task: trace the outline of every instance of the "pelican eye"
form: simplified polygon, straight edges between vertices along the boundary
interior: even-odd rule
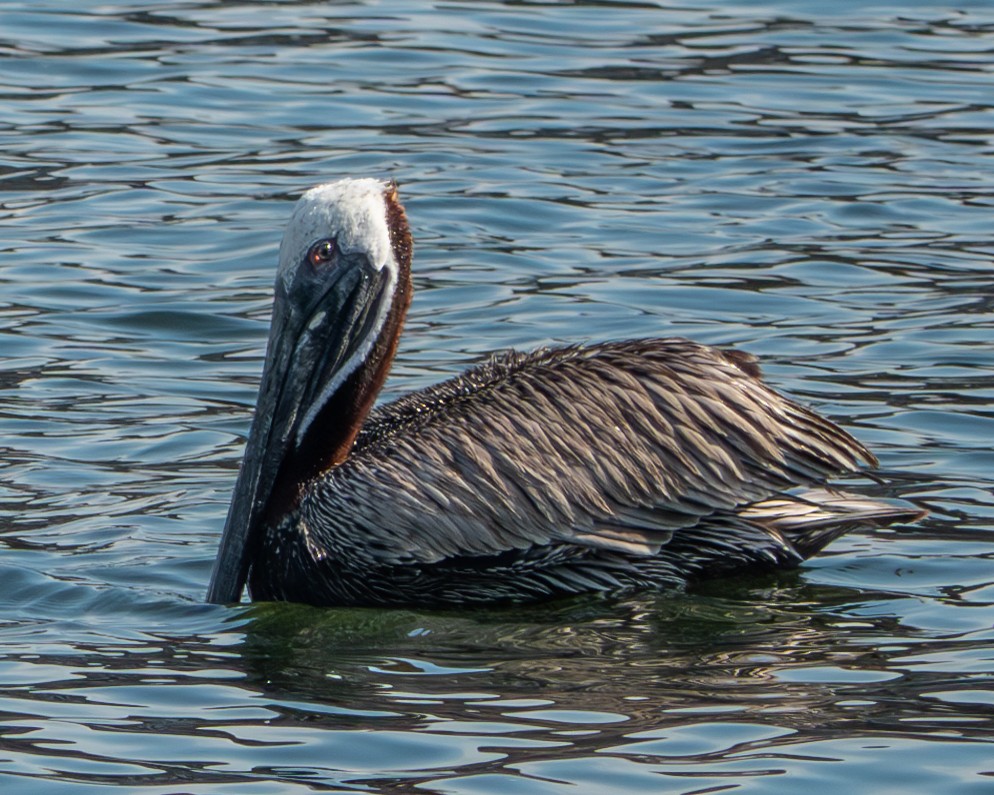
[[[335,240],[331,239],[323,239],[313,244],[308,251],[307,256],[308,262],[315,267],[321,267],[326,265],[333,260],[336,250]]]

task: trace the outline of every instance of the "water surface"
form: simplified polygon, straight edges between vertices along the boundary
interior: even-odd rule
[[[561,3],[55,2],[6,2],[0,11],[0,778],[4,791],[82,795],[118,787],[148,793],[434,792],[468,794],[781,792],[984,793],[994,788],[994,499],[994,290],[991,11],[989,4],[869,3]],[[208,606],[202,602],[261,372],[278,238],[294,199],[308,185],[347,174],[397,178],[416,234],[415,303],[385,398],[431,383],[500,348],[668,334],[742,347],[763,357],[767,379],[846,425],[878,452],[887,481],[874,490],[913,500],[933,512],[924,524],[847,536],[797,573],[712,583],[689,594],[577,599],[538,607],[466,612],[319,610],[290,605]]]

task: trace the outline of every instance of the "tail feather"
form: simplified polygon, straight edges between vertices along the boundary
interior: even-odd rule
[[[814,555],[833,540],[850,531],[878,528],[897,523],[910,523],[923,518],[928,512],[911,505],[887,502],[847,492],[822,488],[811,488],[771,498],[751,505],[741,512],[740,516],[777,532],[790,541],[804,558]]]

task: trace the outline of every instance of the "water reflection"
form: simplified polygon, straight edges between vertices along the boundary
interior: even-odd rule
[[[166,782],[250,783],[260,777],[322,786],[430,782],[442,769],[463,776],[548,776],[562,782],[586,780],[589,766],[627,764],[635,777],[668,774],[734,778],[771,775],[804,757],[815,763],[833,758],[825,749],[851,742],[854,724],[883,744],[911,747],[939,733],[948,738],[958,725],[975,733],[992,722],[986,704],[962,698],[939,661],[961,667],[972,641],[932,636],[901,627],[901,609],[860,617],[864,606],[880,606],[854,590],[806,584],[798,577],[741,579],[684,596],[640,596],[619,601],[585,598],[535,608],[480,611],[475,614],[371,610],[322,610],[290,605],[254,605],[231,616],[229,632],[183,637],[151,634],[131,645],[88,643],[0,666],[7,752],[19,763],[19,775],[42,776],[24,763],[50,747],[59,747],[61,774],[71,770],[78,780]],[[18,694],[23,684],[32,684],[29,700]]]
[[[373,611],[343,611],[260,605],[250,608],[243,655],[249,678],[267,692],[315,704],[341,697],[351,708],[371,710],[420,704],[434,720],[465,720],[469,702],[486,713],[536,721],[549,730],[625,723],[605,730],[625,735],[667,725],[667,715],[677,712],[674,722],[685,721],[687,709],[707,716],[722,710],[797,730],[809,727],[846,729],[854,714],[848,702],[859,703],[862,716],[872,712],[878,727],[902,732],[902,717],[913,713],[919,725],[926,725],[930,711],[899,697],[894,705],[880,700],[882,683],[897,694],[905,687],[920,689],[921,682],[898,682],[911,676],[902,661],[910,647],[929,642],[929,636],[901,629],[896,615],[859,618],[859,593],[846,589],[780,583],[711,586],[712,594],[640,597],[620,601],[584,599],[541,609],[493,610],[472,615]],[[884,653],[876,645],[882,633],[891,639],[892,648]],[[535,713],[518,705],[537,698]],[[503,701],[510,700],[513,714],[504,711]],[[403,656],[381,656],[402,648]]]
[[[665,774],[726,778],[773,775],[800,760],[829,761],[838,744],[850,744],[854,729],[886,747],[911,748],[935,738],[991,730],[991,716],[981,690],[965,696],[960,671],[979,669],[976,642],[989,628],[954,634],[909,626],[908,596],[865,595],[854,589],[811,584],[798,574],[731,580],[688,595],[642,595],[621,600],[587,597],[541,606],[458,612],[317,609],[285,604],[258,604],[232,612],[200,605],[183,609],[183,623],[202,634],[175,635],[161,610],[153,612],[160,626],[125,641],[118,632],[40,649],[24,626],[8,637],[0,670],[0,706],[8,770],[35,779],[70,776],[79,782],[250,784],[259,778],[321,786],[429,782],[443,769],[450,776],[549,777],[561,782],[584,782],[592,764],[610,778],[623,760],[637,778]],[[50,771],[38,767],[48,748],[59,748]]]

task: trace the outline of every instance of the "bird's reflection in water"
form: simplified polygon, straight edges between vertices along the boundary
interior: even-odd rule
[[[846,613],[862,600],[859,591],[806,583],[800,573],[734,578],[680,594],[637,594],[626,598],[578,597],[541,605],[467,611],[419,611],[383,609],[320,609],[288,604],[258,603],[244,609],[246,637],[239,653],[251,679],[270,696],[346,708],[354,714],[385,715],[401,723],[493,719],[527,721],[532,730],[591,729],[627,735],[689,720],[687,711],[710,717],[725,712],[794,727],[849,721],[851,712],[842,701],[874,701],[879,680],[895,678],[878,650],[861,642],[861,636],[879,634],[883,629]],[[882,674],[850,678],[845,672],[853,668]],[[805,669],[818,670],[818,677],[804,676]]]

